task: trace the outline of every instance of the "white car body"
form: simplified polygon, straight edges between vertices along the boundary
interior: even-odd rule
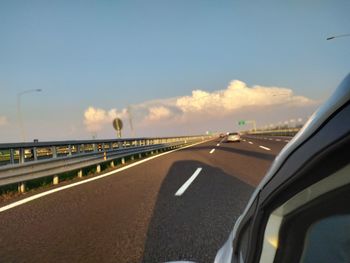
[[[240,140],[240,135],[237,133],[229,133],[227,138],[227,142],[239,142]]]

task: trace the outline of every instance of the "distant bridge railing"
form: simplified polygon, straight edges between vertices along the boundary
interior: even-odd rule
[[[25,182],[36,179],[46,177],[53,176],[53,184],[58,184],[59,180],[58,175],[66,172],[77,171],[77,176],[82,178],[82,169],[88,167],[96,165],[96,172],[101,172],[101,164],[107,163],[114,168],[115,162],[118,158],[123,165],[125,162],[125,158],[129,156],[132,160],[136,156],[140,157],[144,154],[177,148],[189,144],[210,139],[212,136],[202,135],[197,136],[166,137],[162,138],[140,138],[97,140],[65,141],[43,142],[17,143],[4,143],[0,144],[0,187],[6,185],[18,183],[18,189],[21,193],[25,191]]]
[[[272,136],[288,136],[292,137],[301,129],[299,128],[288,128],[290,129],[285,129],[267,130],[247,131],[243,132],[245,134],[257,135]]]

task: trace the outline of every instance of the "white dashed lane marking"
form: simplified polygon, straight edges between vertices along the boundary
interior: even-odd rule
[[[260,145],[259,147],[265,150],[270,151],[271,149],[267,147],[263,146]]]
[[[187,189],[190,185],[196,178],[198,176],[202,169],[201,167],[197,168],[196,170],[190,178],[181,186],[175,194],[175,196],[181,196]]]

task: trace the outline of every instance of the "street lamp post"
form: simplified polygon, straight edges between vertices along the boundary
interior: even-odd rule
[[[133,118],[131,108],[130,104],[129,106],[128,104],[127,111],[129,122],[130,128],[132,137],[135,137],[135,135],[133,123]]]
[[[21,109],[21,99],[22,95],[29,93],[36,92],[40,92],[43,90],[39,89],[30,89],[18,93],[17,96],[17,114],[19,125],[21,136],[22,141],[25,142],[26,138],[23,123]]]
[[[326,40],[331,40],[337,38],[345,37],[349,37],[350,35],[350,34],[340,34],[342,35],[338,35],[332,36],[327,38]]]

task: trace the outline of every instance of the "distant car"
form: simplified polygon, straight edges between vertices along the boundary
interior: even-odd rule
[[[225,134],[224,133],[220,133],[220,138],[224,138],[225,136]]]
[[[231,133],[229,133],[227,137],[227,142],[240,142],[240,137],[239,133],[235,132]]]
[[[269,170],[254,192],[242,215],[238,218],[226,244],[218,251],[214,263],[311,263],[315,262],[320,263],[336,262],[341,263],[350,262],[350,120],[350,73],[326,103],[313,114],[305,125],[300,131],[277,156]]]

